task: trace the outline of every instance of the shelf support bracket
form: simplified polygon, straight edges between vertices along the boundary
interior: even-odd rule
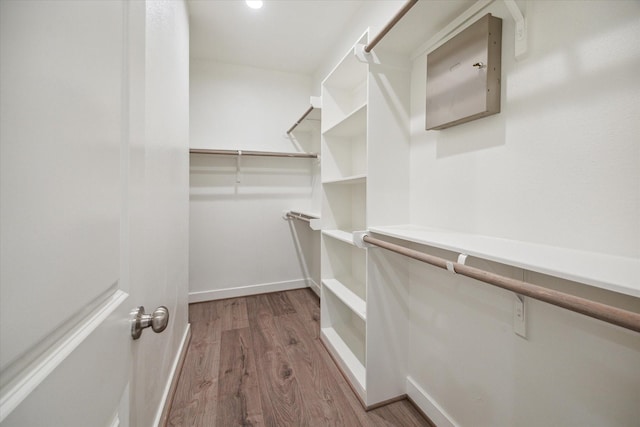
[[[237,154],[236,163],[236,183],[241,183],[241,164],[242,150],[238,150]]]
[[[457,258],[457,262],[455,263],[451,261],[446,261],[446,269],[450,272],[454,274],[458,274],[455,270],[455,264],[464,265],[465,265],[468,254],[460,253]]]
[[[505,5],[511,14],[515,22],[515,36],[514,53],[516,59],[520,59],[527,51],[528,43],[527,26],[527,22],[515,0],[504,0]]]
[[[367,236],[368,231],[364,230],[366,231],[355,231],[352,233],[353,239],[355,246],[361,249],[365,249],[375,247],[375,246],[368,243],[364,241],[364,237]]]

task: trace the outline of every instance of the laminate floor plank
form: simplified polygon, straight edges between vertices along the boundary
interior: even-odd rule
[[[217,301],[220,312],[220,316],[222,320],[222,331],[245,328],[249,326],[246,304],[246,299],[241,297],[241,298],[226,299]]]
[[[189,307],[189,321],[191,326],[192,342],[198,343],[203,342],[218,342],[220,338],[220,334],[222,326],[222,320],[220,316],[221,312],[220,308],[221,306],[218,301],[207,302],[192,304]]]
[[[247,328],[235,329],[222,332],[220,347],[225,350],[221,353],[219,368],[219,388],[218,409],[216,419],[216,426],[261,426],[265,425],[262,414],[262,408],[254,356],[252,346],[251,331]]]
[[[293,305],[300,317],[301,322],[305,327],[311,338],[315,339],[319,339],[320,323],[320,313],[319,298],[310,288],[305,288],[303,289],[297,289],[288,292],[288,295]]]
[[[266,294],[266,295],[272,307],[274,315],[277,316],[296,313],[296,311],[290,300],[285,292],[277,292],[273,293]]]
[[[367,412],[362,407],[357,397],[320,340],[320,314],[319,297],[308,288],[289,291],[193,304],[189,308],[192,337],[169,415],[168,426],[226,427],[231,426],[283,426],[408,427],[431,426],[410,402],[404,400]]]
[[[337,382],[332,379],[329,368],[318,355],[313,341],[298,316],[288,315],[275,318],[275,324],[284,342],[286,350],[300,384],[303,400],[310,416],[309,424],[315,426],[356,426],[360,425],[354,410],[346,403],[346,399]]]
[[[299,426],[308,425],[306,420],[305,407],[296,377],[290,361],[284,348],[282,341],[278,335],[274,322],[275,316],[268,314],[274,312],[267,295],[259,295],[246,301],[249,314],[251,330],[260,378],[259,382],[262,400],[263,416],[267,426]]]
[[[168,426],[197,426],[214,425],[217,410],[218,394],[218,376],[220,351],[221,323],[217,312],[215,303],[203,303],[190,306],[189,315],[192,333],[181,375],[177,385],[168,419]]]

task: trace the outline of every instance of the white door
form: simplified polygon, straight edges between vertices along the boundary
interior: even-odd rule
[[[144,239],[155,235],[155,246],[171,243],[163,234],[186,233],[186,218],[163,229],[141,219],[156,205],[169,198],[177,205],[181,201],[151,181],[153,170],[174,162],[186,177],[185,154],[175,156],[176,161],[153,157],[153,153],[166,151],[160,140],[149,142],[148,86],[146,67],[149,6],[142,2],[106,1],[38,1],[0,0],[0,240],[0,426],[129,426],[142,426],[153,425],[186,321],[186,277],[151,277],[149,272],[160,269],[167,276],[167,272],[186,270],[184,259],[171,269],[173,253],[147,254]],[[130,338],[130,312],[136,305],[145,305],[148,313],[161,304],[169,306],[172,318],[169,329],[151,340],[149,328],[136,343]],[[155,350],[160,360],[147,362],[146,369],[156,370],[157,383],[149,383],[148,375],[137,373],[138,359]],[[186,186],[184,178],[176,179],[174,169],[173,186]],[[132,166],[142,167],[141,176],[136,176]],[[133,399],[137,393],[147,393],[144,399]],[[185,245],[178,237],[178,251]]]

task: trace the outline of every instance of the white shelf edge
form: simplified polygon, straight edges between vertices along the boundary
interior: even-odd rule
[[[295,209],[289,209],[289,211],[299,213],[308,217],[310,217],[316,219],[320,219],[320,213],[305,210]]]
[[[396,226],[371,227],[369,231],[391,237],[468,255],[487,260],[612,291],[635,297],[640,297],[640,284],[637,279],[640,275],[640,259],[590,252],[520,241],[412,225],[394,225]]]
[[[331,136],[334,134],[336,134],[332,136],[342,136],[339,131],[339,128],[346,123],[351,120],[367,108],[367,102],[365,101],[360,105],[358,106],[340,120],[330,126],[324,131],[321,133],[325,136]],[[366,130],[366,123],[365,125],[365,129],[362,129],[364,133]]]
[[[359,360],[335,329],[329,327],[321,329],[321,337],[329,349],[334,358],[347,376],[354,387],[363,400],[366,401],[366,371],[365,367]]]
[[[340,281],[336,279],[323,279],[322,284],[328,289],[352,311],[365,322],[366,320],[366,302],[352,291]]]
[[[322,184],[340,184],[347,185],[358,184],[366,182],[367,174],[359,174],[357,175],[349,176],[347,177],[329,180],[323,181]]]
[[[355,245],[352,233],[346,231],[335,229],[329,230],[322,230],[322,234],[351,245]]]

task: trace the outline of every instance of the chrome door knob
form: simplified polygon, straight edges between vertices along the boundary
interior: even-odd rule
[[[136,340],[141,336],[143,329],[151,327],[154,332],[159,333],[165,330],[169,321],[169,310],[164,306],[160,306],[151,314],[145,314],[145,310],[143,306],[138,306],[132,313],[132,317],[131,334],[133,339]]]

